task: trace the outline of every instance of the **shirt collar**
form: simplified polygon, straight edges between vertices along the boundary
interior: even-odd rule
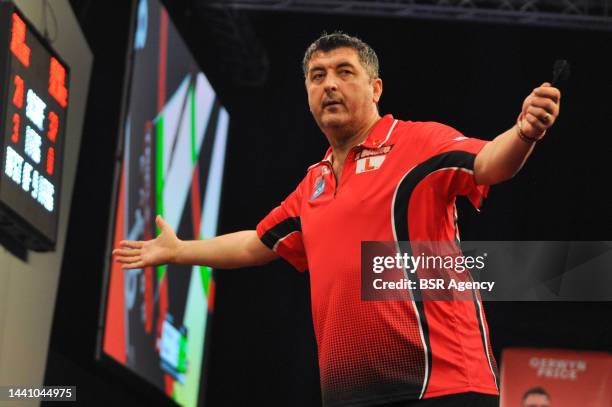
[[[358,148],[374,149],[382,147],[389,139],[397,122],[390,113],[380,119],[374,126],[365,140],[356,146]],[[333,161],[333,156],[331,147],[329,147],[326,152],[322,161],[314,165],[315,166],[326,162],[332,165]]]
[[[388,141],[394,128],[396,124],[397,120],[395,120],[391,114],[387,114],[378,121],[375,125],[366,139],[362,143],[358,144],[358,148],[359,147],[370,149],[380,148],[382,146]]]

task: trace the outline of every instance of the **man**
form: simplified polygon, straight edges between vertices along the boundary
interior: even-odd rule
[[[541,387],[534,387],[525,392],[522,399],[521,407],[551,407],[550,398],[549,394]]]
[[[306,51],[303,64],[310,111],[331,146],[322,161],[310,167],[305,177],[292,194],[260,222],[256,230],[238,232],[203,241],[181,241],[161,218],[155,219],[162,232],[156,239],[146,242],[124,241],[114,253],[125,268],[137,268],[164,263],[201,264],[221,269],[228,269],[263,264],[281,256],[298,269],[310,271],[313,318],[317,343],[324,406],[367,406],[388,403],[395,406],[496,405],[498,398],[496,367],[489,344],[488,333],[481,304],[476,294],[473,301],[360,301],[360,246],[362,241],[452,241],[457,235],[454,204],[456,195],[466,195],[477,207],[490,185],[509,179],[521,168],[536,143],[554,122],[559,112],[560,92],[548,84],[538,87],[525,99],[516,125],[489,142],[465,137],[452,128],[437,123],[403,122],[388,115],[381,118],[377,105],[382,95],[383,85],[375,52],[359,39],[340,33],[321,36]]]

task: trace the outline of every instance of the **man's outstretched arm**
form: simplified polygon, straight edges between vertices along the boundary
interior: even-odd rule
[[[249,230],[228,234],[205,240],[185,241],[178,239],[171,227],[158,216],[155,221],[161,231],[160,235],[154,239],[146,241],[122,241],[117,249],[112,252],[116,261],[123,264],[123,269],[131,269],[170,263],[196,265],[205,265],[214,268],[230,269],[265,264],[275,259],[279,256],[263,244],[260,240],[255,230]]]
[[[560,98],[560,91],[546,83],[537,88],[524,100],[517,124],[488,143],[477,155],[474,165],[474,174],[477,185],[492,185],[510,179],[520,170],[532,151],[536,140],[541,139],[548,128],[552,126],[559,114]]]

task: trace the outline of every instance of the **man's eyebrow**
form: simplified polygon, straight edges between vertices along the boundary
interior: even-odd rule
[[[346,67],[354,68],[355,67],[351,62],[347,61],[342,61],[335,65],[335,69]],[[311,67],[309,71],[308,72],[309,74],[315,71],[325,71],[324,67],[320,65],[316,65],[316,66]]]
[[[311,67],[309,71],[308,72],[308,73],[312,73],[314,71],[323,71],[325,70],[324,67],[320,66],[314,66],[312,67]]]

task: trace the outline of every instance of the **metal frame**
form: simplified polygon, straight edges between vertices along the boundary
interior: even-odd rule
[[[493,23],[587,29],[591,30],[612,31],[612,0],[377,0],[202,0],[194,0],[202,6],[221,9],[300,12],[330,14],[378,16],[427,19],[471,21]]]

